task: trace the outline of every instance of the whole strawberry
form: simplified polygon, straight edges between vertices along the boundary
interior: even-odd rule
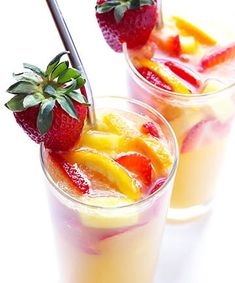
[[[122,52],[122,45],[125,41],[128,48],[136,48],[140,47],[146,43],[150,35],[150,34],[157,22],[157,9],[155,0],[98,0],[96,7],[96,17],[104,37],[107,42],[114,51],[118,52]]]
[[[69,67],[69,61],[60,62],[61,57],[68,52],[63,52],[59,54],[49,63],[45,72],[35,66],[28,64],[23,64],[26,71],[18,74],[13,74],[17,82],[9,87],[8,92],[15,95],[10,101],[6,103],[6,107],[13,111],[16,120],[33,141],[37,143],[43,142],[46,148],[56,151],[62,151],[70,149],[77,142],[80,137],[87,111],[88,104],[85,97],[77,90],[83,87],[85,81],[77,70]]]

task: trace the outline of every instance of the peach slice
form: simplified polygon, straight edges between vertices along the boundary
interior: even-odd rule
[[[182,18],[177,16],[173,16],[172,18],[175,22],[176,26],[181,30],[185,31],[186,32],[190,35],[195,37],[200,43],[208,45],[215,45],[217,41],[215,39],[205,32],[198,27]]]
[[[112,159],[102,154],[95,151],[89,150],[77,150],[79,151],[69,152],[64,155],[66,160],[67,160],[72,164],[78,163],[84,165],[101,174],[105,176],[110,181],[115,184],[119,191],[125,195],[132,200],[138,200],[140,197],[140,186],[134,178],[130,176],[126,170],[116,162]]]

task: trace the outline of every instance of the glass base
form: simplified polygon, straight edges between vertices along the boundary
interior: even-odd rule
[[[202,217],[208,213],[211,210],[213,201],[210,202],[206,204],[194,206],[192,207],[179,209],[175,208],[170,208],[168,211],[167,219],[167,223],[172,224],[178,224],[187,222],[191,222],[197,220],[197,219]]]

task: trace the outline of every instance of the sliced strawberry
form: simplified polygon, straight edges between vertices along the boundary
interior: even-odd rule
[[[172,34],[172,32],[171,31],[169,35],[169,32],[163,33],[165,32],[158,33],[160,32],[155,33],[153,32],[152,36],[151,34],[151,39],[155,42],[160,49],[166,53],[171,56],[178,57],[181,53],[181,49],[180,38],[178,34]]]
[[[167,44],[166,47],[168,49],[168,53],[172,56],[174,56],[178,57],[180,55],[181,51],[180,39],[179,35],[174,35],[176,36],[170,36],[167,41],[166,44]]]
[[[150,121],[148,122],[143,124],[140,130],[143,134],[149,134],[154,137],[157,138],[163,137],[163,134],[161,129],[159,125],[158,124],[154,124],[154,123]]]
[[[151,163],[150,159],[143,155],[139,153],[135,152],[131,152],[123,154],[122,154],[118,156],[115,160],[117,162],[131,172],[137,175],[138,179],[142,182],[147,186],[151,184],[151,180],[152,170]]]
[[[155,183],[153,188],[151,190],[150,194],[152,194],[158,190],[159,190],[162,185],[164,184],[167,179],[167,177],[163,176],[164,177],[159,177]]]
[[[155,73],[149,69],[145,67],[140,67],[142,68],[138,68],[138,72],[146,79],[151,83],[156,86],[160,88],[164,89],[168,91],[172,91],[172,87],[170,86]]]
[[[207,69],[223,63],[234,58],[235,58],[235,42],[232,43],[227,46],[221,47],[220,47],[216,49],[210,53],[204,56],[201,60],[199,66],[200,66],[200,70],[203,71]]]
[[[58,169],[65,179],[71,186],[73,188],[80,194],[84,194],[89,192],[89,182],[76,165],[72,165],[68,162],[63,159],[60,155],[55,153],[56,152],[51,152],[50,155],[51,160],[52,158],[53,163],[55,163]]]
[[[170,61],[166,61],[164,64],[173,72],[177,75],[196,88],[199,88],[201,85],[201,81],[198,75],[188,68],[182,65],[175,62]]]
[[[200,148],[200,147],[208,144],[214,140],[219,139],[227,135],[230,129],[230,122],[223,123],[218,120],[215,118],[209,118],[199,122],[195,125],[187,132],[185,137],[182,143],[181,149],[181,153],[186,153],[193,150]]]

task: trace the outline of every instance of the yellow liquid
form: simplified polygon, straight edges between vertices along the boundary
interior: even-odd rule
[[[72,201],[58,194],[50,193],[50,201],[60,266],[61,279],[63,283],[153,283],[156,270],[156,264],[160,250],[161,238],[170,201],[171,192],[173,185],[173,180],[167,185],[159,196],[141,203],[137,203],[132,199],[128,199],[125,191],[128,183],[123,182],[120,189],[120,181],[125,178],[119,175],[114,177],[115,166],[104,158],[114,158],[121,152],[140,151],[143,143],[134,143],[140,139],[140,128],[145,122],[150,120],[147,116],[137,115],[128,112],[120,111],[121,115],[126,118],[128,123],[124,128],[122,123],[115,117],[118,128],[113,127],[113,133],[102,123],[88,135],[85,129],[82,139],[74,151],[63,153],[63,157],[68,159],[70,164],[75,164],[88,179],[91,187],[89,193],[84,195],[75,194],[73,187],[66,180],[64,173],[53,158],[48,153],[47,160],[48,170],[62,192],[67,194],[76,200]],[[158,174],[163,170],[170,170],[172,165],[168,164],[171,159],[170,154],[166,167],[161,168],[161,160],[165,162],[167,154],[164,150],[157,160],[156,155],[161,148],[160,141],[156,139],[157,149],[151,151],[151,146],[155,144],[149,135],[141,133],[141,137],[151,141],[150,148],[147,143],[143,145],[147,155],[149,154],[152,165],[152,183],[156,180],[155,167]],[[101,154],[102,162],[95,164],[96,158],[91,163],[91,168],[86,164],[82,164],[81,152],[88,149],[96,150],[95,155]],[[119,137],[120,132],[124,131],[127,138],[122,142]],[[132,183],[136,182],[134,174],[129,176]],[[168,143],[164,139],[164,144],[168,150]],[[103,204],[101,198],[109,201]],[[128,207],[117,207],[124,205],[132,204]],[[99,119],[107,116],[97,115]],[[74,156],[79,159],[73,160]]]
[[[174,188],[171,201],[171,208],[189,208],[195,206],[209,203],[213,198],[216,188],[217,177],[219,173],[222,164],[223,154],[225,150],[226,144],[226,138],[221,140],[217,140],[214,142],[198,149],[185,153],[181,153],[180,156],[178,170],[176,176]]]

